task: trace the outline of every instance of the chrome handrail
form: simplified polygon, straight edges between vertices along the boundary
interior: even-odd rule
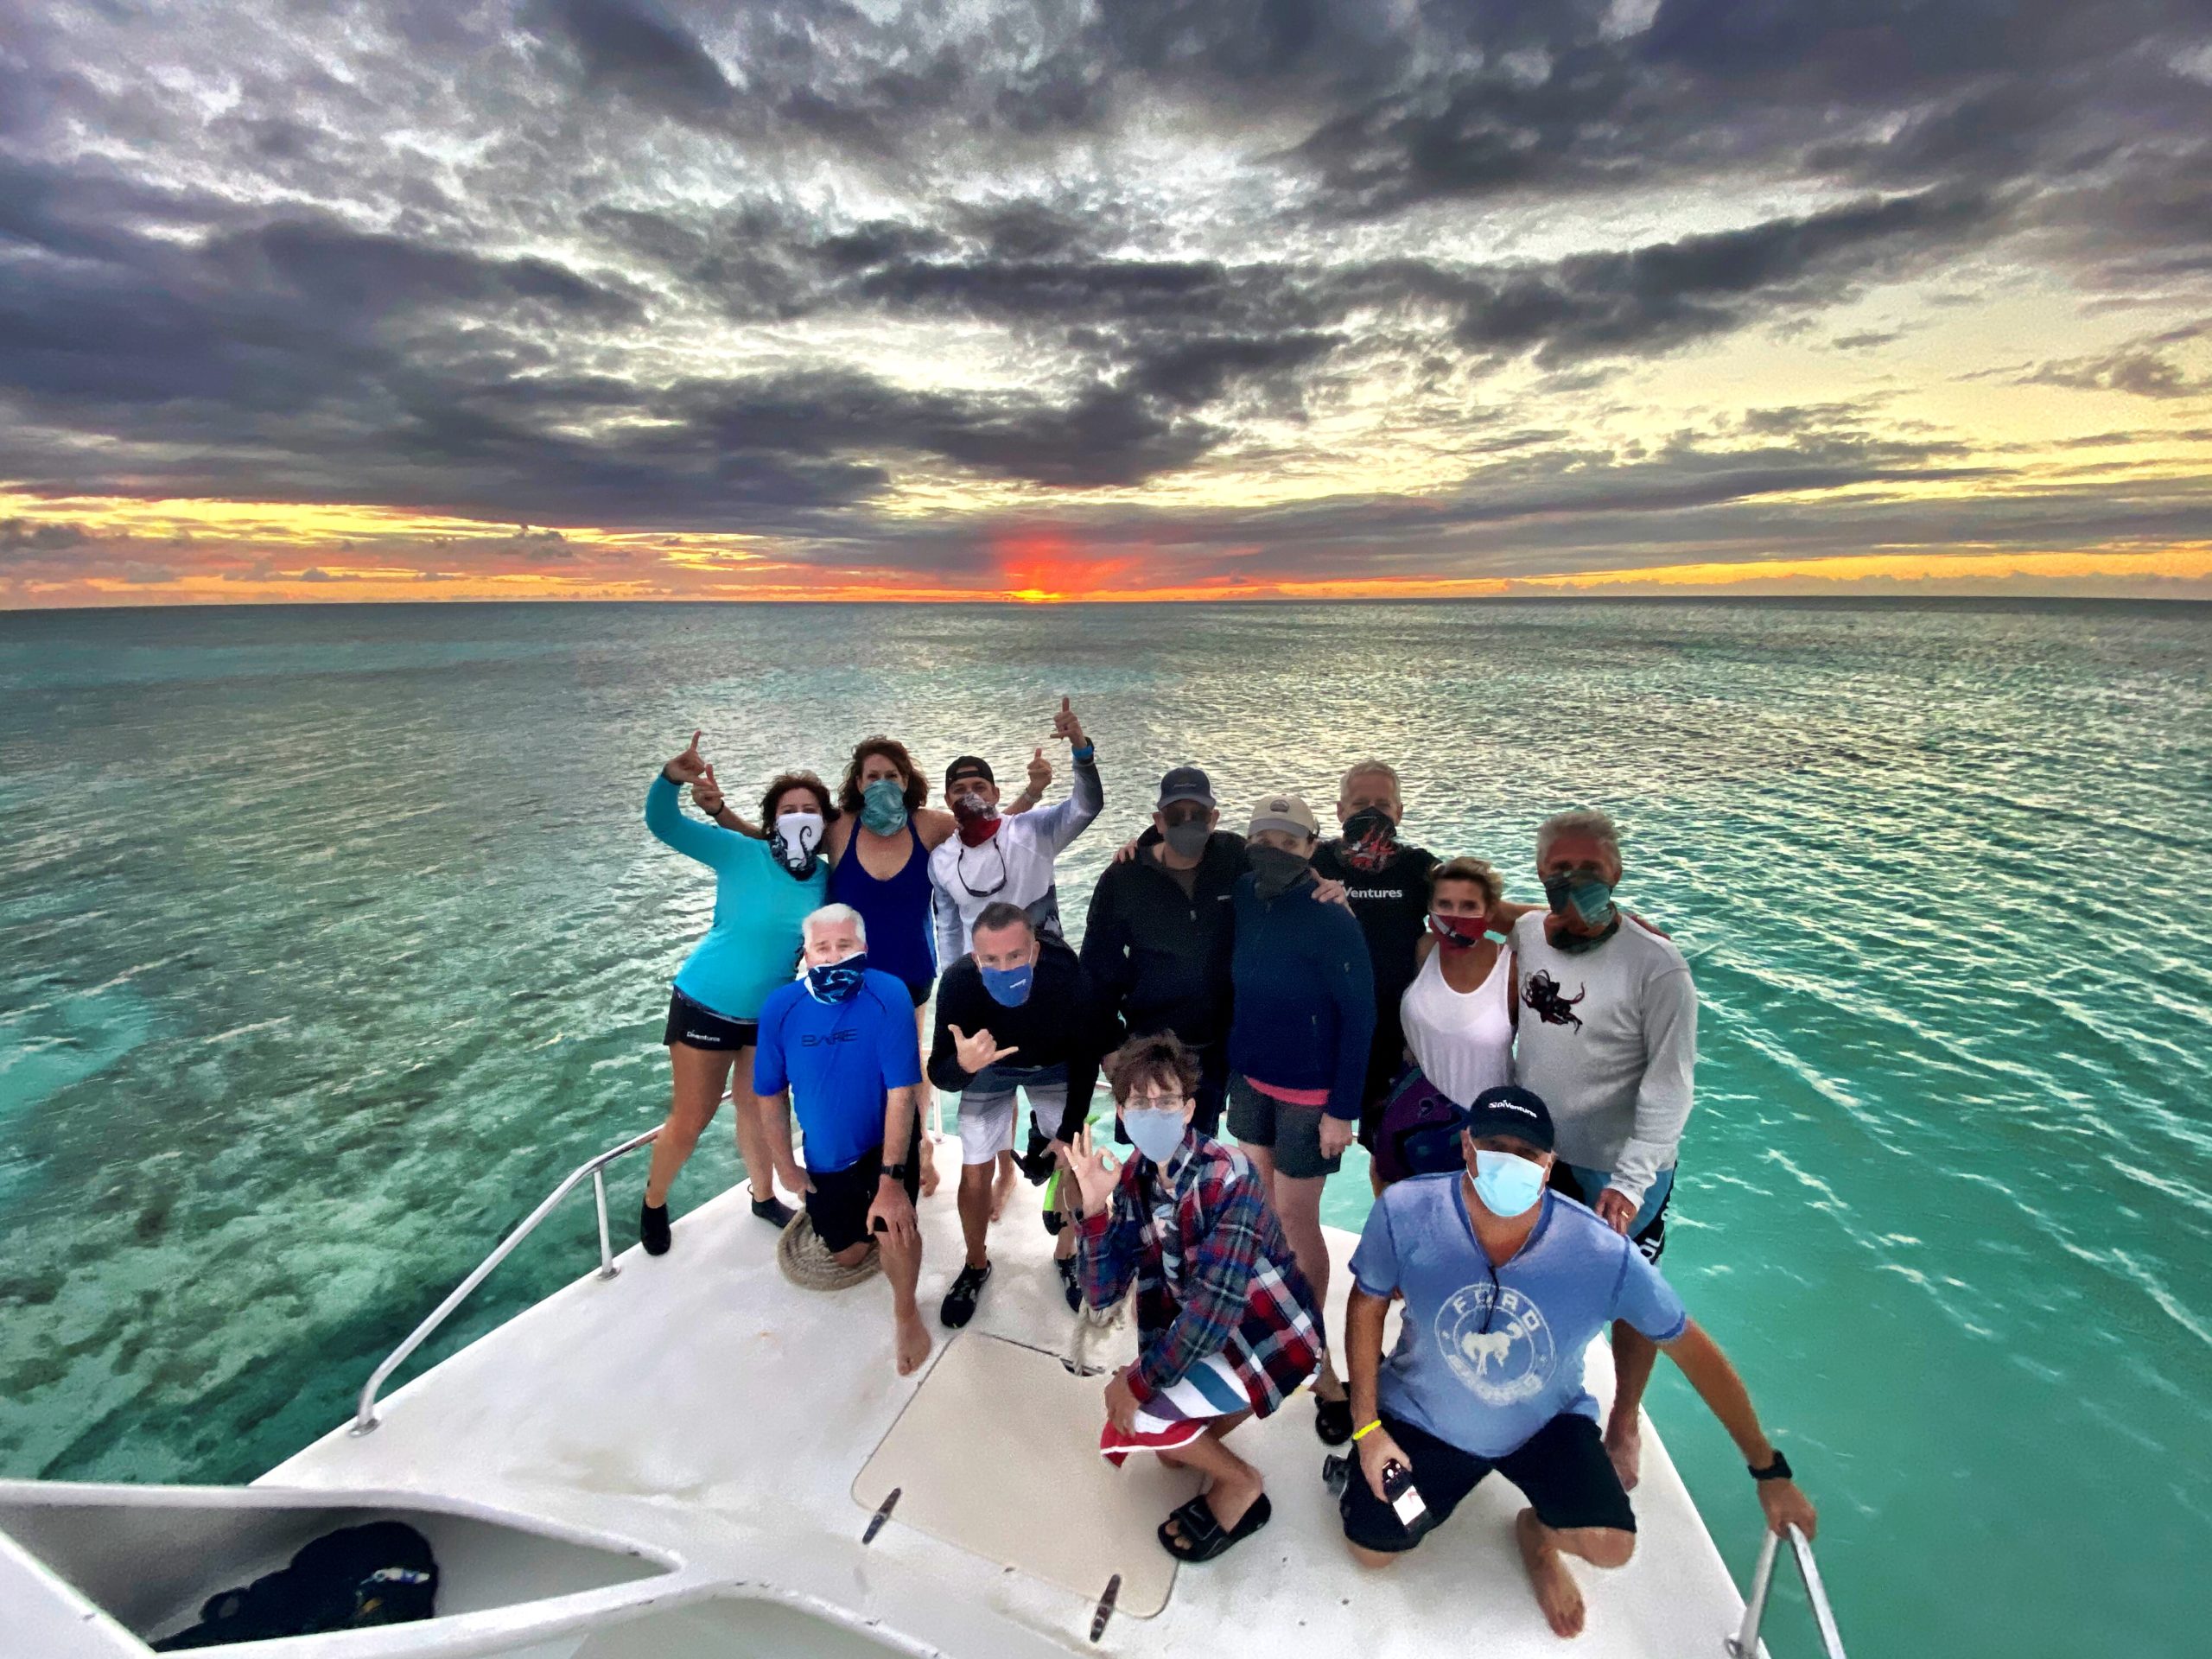
[[[1755,1659],[1759,1650],[1759,1632],[1770,1589],[1782,1535],[1768,1529],[1754,1573],[1751,1591],[1746,1601],[1743,1622],[1737,1634],[1724,1640],[1724,1648],[1732,1659]],[[1844,1646],[1808,1536],[1793,1523],[1786,1530],[1827,1659],[1846,1659]]]
[[[655,1141],[661,1131],[657,1128],[630,1139],[597,1155],[571,1173],[473,1270],[373,1372],[362,1389],[350,1434],[357,1436],[369,1433],[379,1425],[375,1408],[378,1391],[390,1376],[416,1349],[587,1175],[594,1183],[601,1253],[600,1280],[613,1278],[620,1271],[614,1263],[611,1244],[603,1170],[613,1161]]]

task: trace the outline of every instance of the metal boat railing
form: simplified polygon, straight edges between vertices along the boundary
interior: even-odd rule
[[[601,1256],[597,1277],[608,1280],[618,1274],[611,1245],[604,1170],[610,1163],[654,1141],[661,1132],[657,1127],[605,1151],[573,1171],[502,1241],[376,1369],[361,1390],[351,1434],[364,1435],[377,1427],[376,1402],[382,1385],[505,1258],[587,1176],[594,1185]]]
[[[1770,1529],[1765,1534],[1742,1623],[1737,1634],[1724,1640],[1724,1647],[1732,1659],[1758,1659],[1760,1629],[1769,1598],[1782,1535]],[[1843,1644],[1808,1536],[1793,1523],[1786,1531],[1827,1659],[1846,1659]]]

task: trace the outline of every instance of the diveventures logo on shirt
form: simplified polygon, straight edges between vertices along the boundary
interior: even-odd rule
[[[1536,1305],[1518,1289],[1480,1282],[1465,1287],[1442,1304],[1433,1323],[1433,1338],[1452,1370],[1466,1387],[1488,1405],[1507,1406],[1531,1398],[1548,1387],[1554,1369],[1557,1353],[1551,1331]]]

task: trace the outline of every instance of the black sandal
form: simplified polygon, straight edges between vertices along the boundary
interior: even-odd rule
[[[1211,1560],[1265,1526],[1271,1518],[1272,1510],[1268,1497],[1264,1492],[1256,1497],[1234,1528],[1222,1529],[1204,1493],[1176,1509],[1157,1530],[1164,1549],[1181,1561],[1196,1563]],[[1179,1528],[1179,1536],[1169,1531],[1170,1525]]]
[[[1352,1431],[1351,1409],[1348,1395],[1334,1401],[1317,1398],[1316,1433],[1323,1444],[1332,1446],[1342,1445],[1351,1439]]]

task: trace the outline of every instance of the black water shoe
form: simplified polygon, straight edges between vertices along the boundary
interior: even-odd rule
[[[639,1225],[640,1242],[648,1255],[657,1256],[667,1254],[672,1242],[671,1222],[667,1205],[653,1205],[648,1203],[642,1205]]]
[[[1063,1284],[1065,1298],[1071,1313],[1079,1312],[1083,1303],[1079,1269],[1075,1256],[1056,1258],[1056,1266]]]
[[[789,1225],[796,1213],[791,1207],[784,1204],[772,1192],[766,1198],[754,1198],[751,1203],[751,1213],[756,1217],[770,1223],[780,1230]]]
[[[947,1329],[963,1328],[972,1319],[979,1294],[991,1274],[992,1266],[988,1262],[980,1268],[964,1266],[953,1281],[941,1305],[939,1319]]]

